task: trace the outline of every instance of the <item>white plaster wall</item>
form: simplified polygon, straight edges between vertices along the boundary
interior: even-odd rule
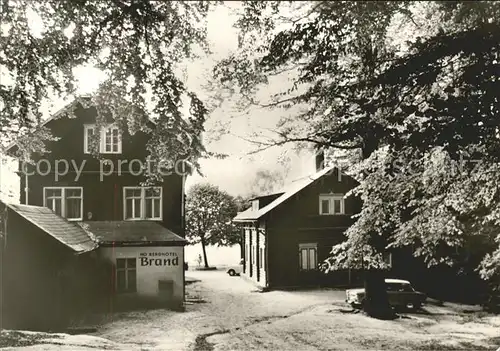
[[[245,244],[249,251],[249,255],[245,256],[246,264],[246,272],[243,274],[254,283],[259,286],[264,287],[266,286],[265,253],[265,237],[263,232],[258,234],[255,228],[245,228]],[[263,248],[263,252],[264,260],[262,269],[259,266],[259,262],[257,258],[260,253],[260,248]],[[259,246],[257,246],[257,235],[259,235]],[[258,276],[258,270],[259,272],[259,280],[257,280]],[[251,239],[251,246],[249,244]],[[250,276],[250,270],[252,273]]]
[[[145,297],[154,297],[159,295],[158,280],[169,280],[173,281],[173,294],[176,302],[184,302],[184,269],[183,265],[184,259],[184,247],[180,246],[178,247],[103,247],[99,248],[101,255],[116,264],[116,258],[136,258],[137,280],[137,295]],[[172,259],[171,265],[164,265],[164,259]],[[141,261],[141,257],[148,258],[147,265],[140,264],[145,260]],[[154,254],[162,254],[159,256]],[[153,262],[149,261],[153,258]],[[172,263],[177,263],[175,266]]]
[[[259,267],[259,263],[258,259],[259,259],[260,252],[259,248],[260,248],[262,243],[257,243],[257,235],[258,235],[257,231],[254,227],[251,231],[252,243],[252,252],[255,256],[253,260],[252,269],[252,276],[251,278],[253,282],[260,286],[264,286],[263,282],[265,282],[260,275],[261,271]]]
[[[251,260],[250,259],[251,255],[250,236],[250,229],[245,228],[245,247],[246,245],[245,254],[245,265],[246,269],[245,275],[249,277],[250,275]]]
[[[255,282],[259,282],[257,281],[258,261],[258,249],[256,239],[257,241],[257,237],[255,228],[252,228],[251,232],[252,250],[252,256],[253,254],[252,261],[252,280]]]
[[[265,236],[262,232],[257,235],[259,235],[259,260],[261,260],[262,264],[262,268],[260,268],[260,262],[259,265],[259,271],[260,277],[259,284],[263,286],[265,286],[266,282],[266,253],[265,240]],[[260,256],[261,252],[263,256]]]
[[[245,254],[245,268],[246,266],[245,273],[245,277],[246,275],[249,279],[250,277],[250,272],[252,269],[252,259],[251,261],[252,255],[252,246],[250,245],[250,241],[252,230],[248,228],[245,228],[245,245],[246,249]],[[255,274],[255,271],[253,271],[252,274]]]

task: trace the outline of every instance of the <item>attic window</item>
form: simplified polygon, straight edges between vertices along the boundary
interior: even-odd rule
[[[109,125],[101,128],[99,138],[99,152],[103,154],[120,154],[122,151],[122,144],[121,135],[120,131],[118,127],[114,125]],[[96,126],[93,124],[89,124],[84,126],[84,153],[90,154],[92,150],[92,141],[95,136]]]

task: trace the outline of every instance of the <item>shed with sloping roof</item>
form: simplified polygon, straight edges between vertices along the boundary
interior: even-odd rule
[[[336,272],[326,276],[320,269],[320,265],[328,256],[333,246],[340,243],[345,239],[344,232],[354,221],[351,217],[361,209],[361,201],[355,197],[346,194],[358,184],[356,180],[334,167],[320,168],[315,173],[292,182],[281,192],[255,197],[250,208],[237,214],[233,221],[240,226],[244,240],[244,262],[242,275],[264,288],[277,288],[328,285],[347,285],[350,276],[349,272]]]
[[[81,284],[75,294],[73,289],[75,281],[88,281],[92,273],[78,269],[93,260],[92,254],[97,247],[97,242],[77,224],[69,222],[45,207],[0,203],[1,231],[0,247],[1,263],[1,307],[3,328],[37,330],[47,330],[64,329],[75,312],[74,306],[80,305],[79,294],[87,293]]]

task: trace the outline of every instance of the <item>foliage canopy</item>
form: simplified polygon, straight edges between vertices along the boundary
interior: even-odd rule
[[[186,237],[193,243],[201,243],[205,258],[205,262],[208,267],[206,256],[205,246],[210,245],[229,246],[240,242],[240,236],[238,231],[232,222],[238,211],[238,205],[235,199],[227,193],[221,190],[216,186],[206,183],[201,183],[192,186],[188,192],[186,204]]]
[[[208,51],[206,40],[206,17],[211,3],[202,1],[171,1],[127,0],[98,1],[21,0],[3,0],[1,14],[2,31],[0,45],[0,63],[2,78],[0,83],[1,113],[2,117],[0,125],[2,141],[25,135],[31,135],[26,152],[33,151],[42,146],[41,140],[49,138],[51,133],[39,126],[42,118],[41,103],[46,99],[71,96],[76,92],[74,68],[83,65],[92,65],[104,72],[107,79],[90,102],[97,107],[99,123],[104,123],[105,117],[110,116],[132,132],[138,129],[147,129],[146,119],[150,118],[157,123],[153,130],[153,137],[148,148],[153,158],[175,160],[180,157],[193,156],[194,161],[205,152],[199,139],[208,110],[194,92],[188,90],[180,75],[179,63],[192,58],[199,52]]]

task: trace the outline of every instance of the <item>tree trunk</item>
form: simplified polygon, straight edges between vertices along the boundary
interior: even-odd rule
[[[388,297],[386,289],[384,272],[380,270],[369,269],[365,273],[365,290],[364,311],[371,317],[382,319],[393,319],[396,315],[389,303]]]
[[[206,246],[205,241],[206,240],[202,239],[201,242],[203,253],[205,268],[209,268],[207,257],[206,250]]]

